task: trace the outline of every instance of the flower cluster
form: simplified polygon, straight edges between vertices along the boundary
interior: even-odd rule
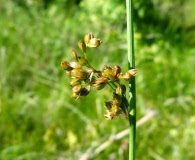
[[[78,56],[76,52],[76,50],[72,49],[71,54],[72,61],[70,62],[66,61],[61,62],[61,67],[65,70],[65,74],[69,77],[71,78],[71,80],[69,84],[72,88],[72,97],[75,98],[79,98],[85,96],[87,96],[92,88],[97,90],[101,90],[102,89],[107,85],[109,85],[113,90],[113,100],[105,103],[107,110],[105,116],[108,119],[112,119],[116,117],[116,116],[120,114],[125,114],[123,115],[128,116],[128,108],[129,108],[127,100],[125,95],[126,91],[126,87],[122,84],[121,85],[121,80],[130,80],[131,77],[136,75],[137,71],[136,69],[131,69],[124,73],[121,72],[121,67],[116,65],[116,66],[111,67],[107,65],[105,65],[101,71],[99,70],[94,69],[89,63],[86,56],[87,47],[91,48],[95,48],[99,46],[103,42],[99,39],[95,38],[93,34],[89,33],[84,36],[84,40],[79,41],[78,44],[79,49],[84,53],[84,56]]]

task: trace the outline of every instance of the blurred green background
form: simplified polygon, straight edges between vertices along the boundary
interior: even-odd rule
[[[108,139],[128,127],[128,123],[122,116],[110,121],[105,120],[104,115],[105,111],[104,102],[110,100],[112,96],[111,90],[107,89],[100,91],[92,91],[89,96],[77,100],[70,98],[71,89],[68,85],[69,81],[60,66],[61,61],[70,59],[70,51],[73,47],[78,51],[77,43],[86,33],[93,32],[96,37],[102,39],[103,43],[98,49],[90,49],[88,56],[90,63],[98,69],[107,64],[112,66],[118,64],[122,66],[123,70],[127,70],[126,20],[125,1],[121,0],[19,0],[0,0],[0,131],[0,160],[86,160],[81,158],[85,152],[90,153],[93,160],[126,160],[128,156],[128,135],[114,142],[98,154],[93,156],[94,150]],[[135,40],[136,67],[139,71],[136,77],[137,89],[137,121],[152,111],[158,113],[149,121],[144,123],[137,129],[136,156],[138,160],[193,160],[195,156],[195,52],[195,0],[163,0],[134,0]]]

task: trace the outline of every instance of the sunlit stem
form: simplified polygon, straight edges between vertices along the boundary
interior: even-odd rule
[[[129,160],[135,160],[135,150],[136,132],[136,94],[135,81],[135,77],[132,77],[129,82],[129,102],[130,106],[129,111],[129,123],[130,127],[129,142]],[[133,4],[132,0],[126,0],[126,4],[127,22],[127,37],[128,55],[128,67],[129,69],[133,69],[135,68],[135,64],[134,45],[134,40],[133,21]]]

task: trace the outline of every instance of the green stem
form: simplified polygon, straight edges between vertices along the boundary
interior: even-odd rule
[[[136,92],[135,81],[135,77],[132,77],[129,82],[129,94],[130,98],[129,102],[130,106],[129,111],[129,123],[130,127],[129,142],[129,160],[135,160],[135,149],[136,131]],[[131,69],[135,68],[135,62],[134,47],[134,43],[133,24],[133,11],[132,0],[126,0],[126,4],[127,22],[127,35],[128,53],[128,68]]]

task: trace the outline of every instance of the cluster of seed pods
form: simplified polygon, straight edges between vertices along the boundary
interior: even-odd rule
[[[72,61],[69,62],[65,60],[66,61],[61,62],[61,66],[65,71],[66,76],[70,77],[70,79],[71,79],[69,84],[72,88],[72,97],[74,98],[78,98],[86,96],[90,93],[91,89],[99,90],[103,89],[106,85],[108,85],[113,88],[113,92],[112,101],[105,102],[105,105],[107,109],[105,115],[106,119],[112,119],[116,117],[117,115],[121,114],[128,115],[128,105],[125,93],[126,93],[126,89],[125,85],[121,84],[121,80],[124,80],[129,81],[131,77],[136,75],[137,71],[136,69],[131,69],[124,73],[121,72],[121,67],[117,65],[112,67],[105,65],[102,70],[97,70],[92,67],[89,63],[87,59],[86,53],[87,47],[94,48],[98,47],[103,42],[99,39],[95,38],[93,34],[89,33],[84,36],[84,40],[78,41],[78,45],[80,49],[83,53],[83,56],[78,56],[78,55],[74,49],[71,50],[71,55]]]

